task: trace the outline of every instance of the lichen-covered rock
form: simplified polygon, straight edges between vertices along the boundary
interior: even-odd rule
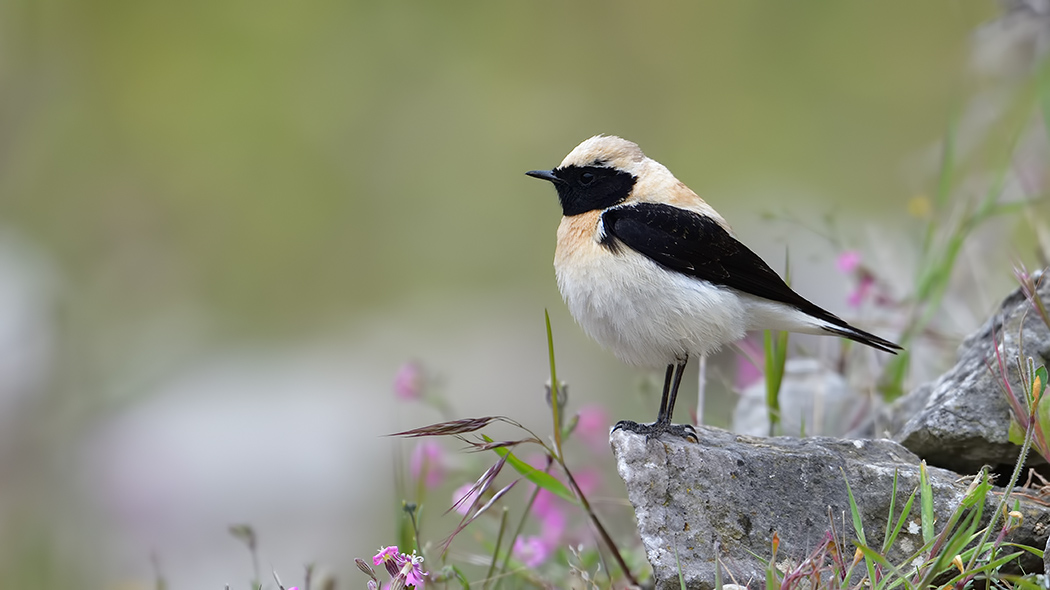
[[[699,444],[671,437],[649,440],[642,436],[617,430],[611,434],[612,447],[638,521],[640,535],[652,565],[658,590],[678,589],[679,566],[689,589],[713,589],[716,559],[723,563],[722,579],[756,587],[764,586],[764,566],[758,557],[768,557],[774,531],[779,537],[778,563],[798,563],[821,542],[833,519],[839,534],[854,539],[846,485],[847,477],[861,511],[869,545],[880,546],[889,508],[895,471],[899,475],[895,509],[899,511],[919,482],[919,458],[891,440],[852,440],[818,437],[801,439],[788,437],[760,438],[738,435],[716,428],[698,427]],[[930,467],[938,522],[945,523],[964,495],[968,483],[950,471]],[[1022,508],[1025,523],[1009,540],[1042,547],[1050,517],[1046,507],[1025,503]],[[888,557],[898,563],[922,544],[921,535],[905,528]],[[918,505],[916,501],[910,519],[918,524]]]
[[[1016,369],[1016,359],[1031,356],[1037,364],[1046,364],[1050,358],[1050,331],[1019,289],[1004,300],[999,311],[978,330],[965,339],[959,349],[957,364],[935,381],[920,387],[896,402],[889,412],[886,427],[896,440],[930,464],[964,473],[975,473],[984,465],[1013,465],[1020,448],[1007,440],[1011,411],[999,383],[1001,379],[995,353],[995,341],[1000,343],[1000,353],[1015,388],[1019,382]],[[1038,291],[1042,299],[1050,303],[1050,281],[1044,280]]]

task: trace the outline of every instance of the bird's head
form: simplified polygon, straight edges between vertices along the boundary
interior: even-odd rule
[[[525,174],[552,182],[556,188],[565,216],[574,216],[594,210],[607,208],[623,202],[629,198],[639,177],[645,173],[649,160],[636,144],[619,137],[598,135],[585,140],[570,152],[558,167],[551,170],[534,170]]]

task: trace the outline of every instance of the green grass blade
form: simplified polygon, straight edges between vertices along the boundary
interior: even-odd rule
[[[895,468],[891,491],[890,502],[886,524],[886,528],[882,550],[884,552],[887,550],[891,542],[891,532],[894,521],[894,513],[898,482],[898,470]]]
[[[863,527],[863,523],[861,515],[850,485],[843,469],[842,471],[847,490],[854,530],[861,545],[867,545]],[[876,578],[875,573],[875,561],[865,558],[865,563],[868,573],[868,579],[873,582]]]
[[[902,510],[896,525],[888,536],[886,541],[884,544],[884,550],[885,550],[892,546],[903,527],[907,519],[910,514],[913,503],[919,488],[915,488],[910,495]]]
[[[965,578],[996,569],[1020,556],[1024,552],[1015,552],[1004,556],[989,562],[979,567],[961,572],[941,587],[950,588]]]
[[[779,332],[774,336],[774,331],[766,330],[764,334],[765,367],[766,385],[766,403],[769,420],[769,435],[774,436],[780,422],[781,414],[779,399],[779,394],[782,382],[786,360],[786,354],[788,338],[788,332]]]
[[[934,526],[935,517],[934,513],[932,488],[927,471],[926,461],[920,462],[920,474],[921,526],[924,543],[928,544],[932,541],[935,535]]]
[[[912,590],[912,586],[907,580],[905,575],[895,566],[886,559],[883,555],[864,544],[858,542],[857,546],[862,552],[866,559],[873,561],[892,573],[895,579],[890,587],[903,584],[907,590]],[[891,580],[885,577],[882,582],[876,588],[880,587]]]
[[[681,567],[677,550],[677,539],[672,545],[674,549],[675,561],[676,565],[676,569],[680,586],[680,590],[687,590],[687,589]]]
[[[502,457],[507,456],[507,463],[532,483],[574,504],[578,504],[576,497],[566,485],[548,473],[535,468],[518,458],[506,448],[494,448],[493,451]],[[492,442],[492,439],[485,435],[481,435],[486,442]]]
[[[560,397],[559,391],[560,385],[557,378],[554,347],[551,324],[548,310],[544,309],[549,359],[549,364],[551,379],[551,405],[554,427],[555,447],[559,457],[563,457],[561,447],[562,442],[561,437],[563,426],[562,422],[561,409],[559,401]]]

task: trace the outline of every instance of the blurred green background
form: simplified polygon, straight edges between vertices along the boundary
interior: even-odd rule
[[[550,266],[559,211],[553,191],[522,173],[555,166],[574,145],[597,132],[627,136],[706,198],[771,262],[783,260],[784,243],[807,244],[823,274],[833,271],[834,252],[796,225],[771,225],[761,214],[837,215],[856,249],[905,222],[907,202],[933,186],[937,141],[983,83],[970,68],[975,29],[999,13],[993,2],[507,2],[98,2],[14,1],[0,5],[0,228],[13,304],[7,363],[0,469],[0,586],[149,588],[154,552],[173,589],[248,583],[248,559],[224,527],[248,519],[259,528],[267,559],[289,575],[314,558],[343,573],[393,535],[390,465],[394,444],[382,434],[438,418],[393,404],[389,384],[402,360],[416,356],[435,368],[462,413],[543,414],[541,385],[546,375],[542,309],[551,309],[565,375],[581,397],[613,404],[613,414],[647,419],[655,409],[612,387],[638,376],[584,339],[560,303]],[[841,312],[846,285],[807,291],[817,302]],[[207,470],[197,464],[225,457]]]

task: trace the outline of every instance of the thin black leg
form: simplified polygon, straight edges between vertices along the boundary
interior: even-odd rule
[[[662,417],[658,417],[658,423],[662,422],[666,424],[670,424],[673,416],[673,411],[679,389],[688,359],[688,357],[675,365],[674,380],[671,388],[665,414],[661,407]]]
[[[664,383],[661,400],[660,408],[658,413],[657,422],[662,422],[671,420],[667,411],[667,407],[672,380],[672,377],[676,364],[669,364],[666,370]]]
[[[681,382],[688,361],[688,357],[668,366],[665,377],[665,381],[659,413],[656,422],[651,424],[641,424],[631,421],[620,421],[613,427],[613,431],[622,429],[637,434],[645,435],[647,440],[658,437],[665,432],[698,443],[697,435],[692,425],[677,425],[671,423],[674,407]]]

